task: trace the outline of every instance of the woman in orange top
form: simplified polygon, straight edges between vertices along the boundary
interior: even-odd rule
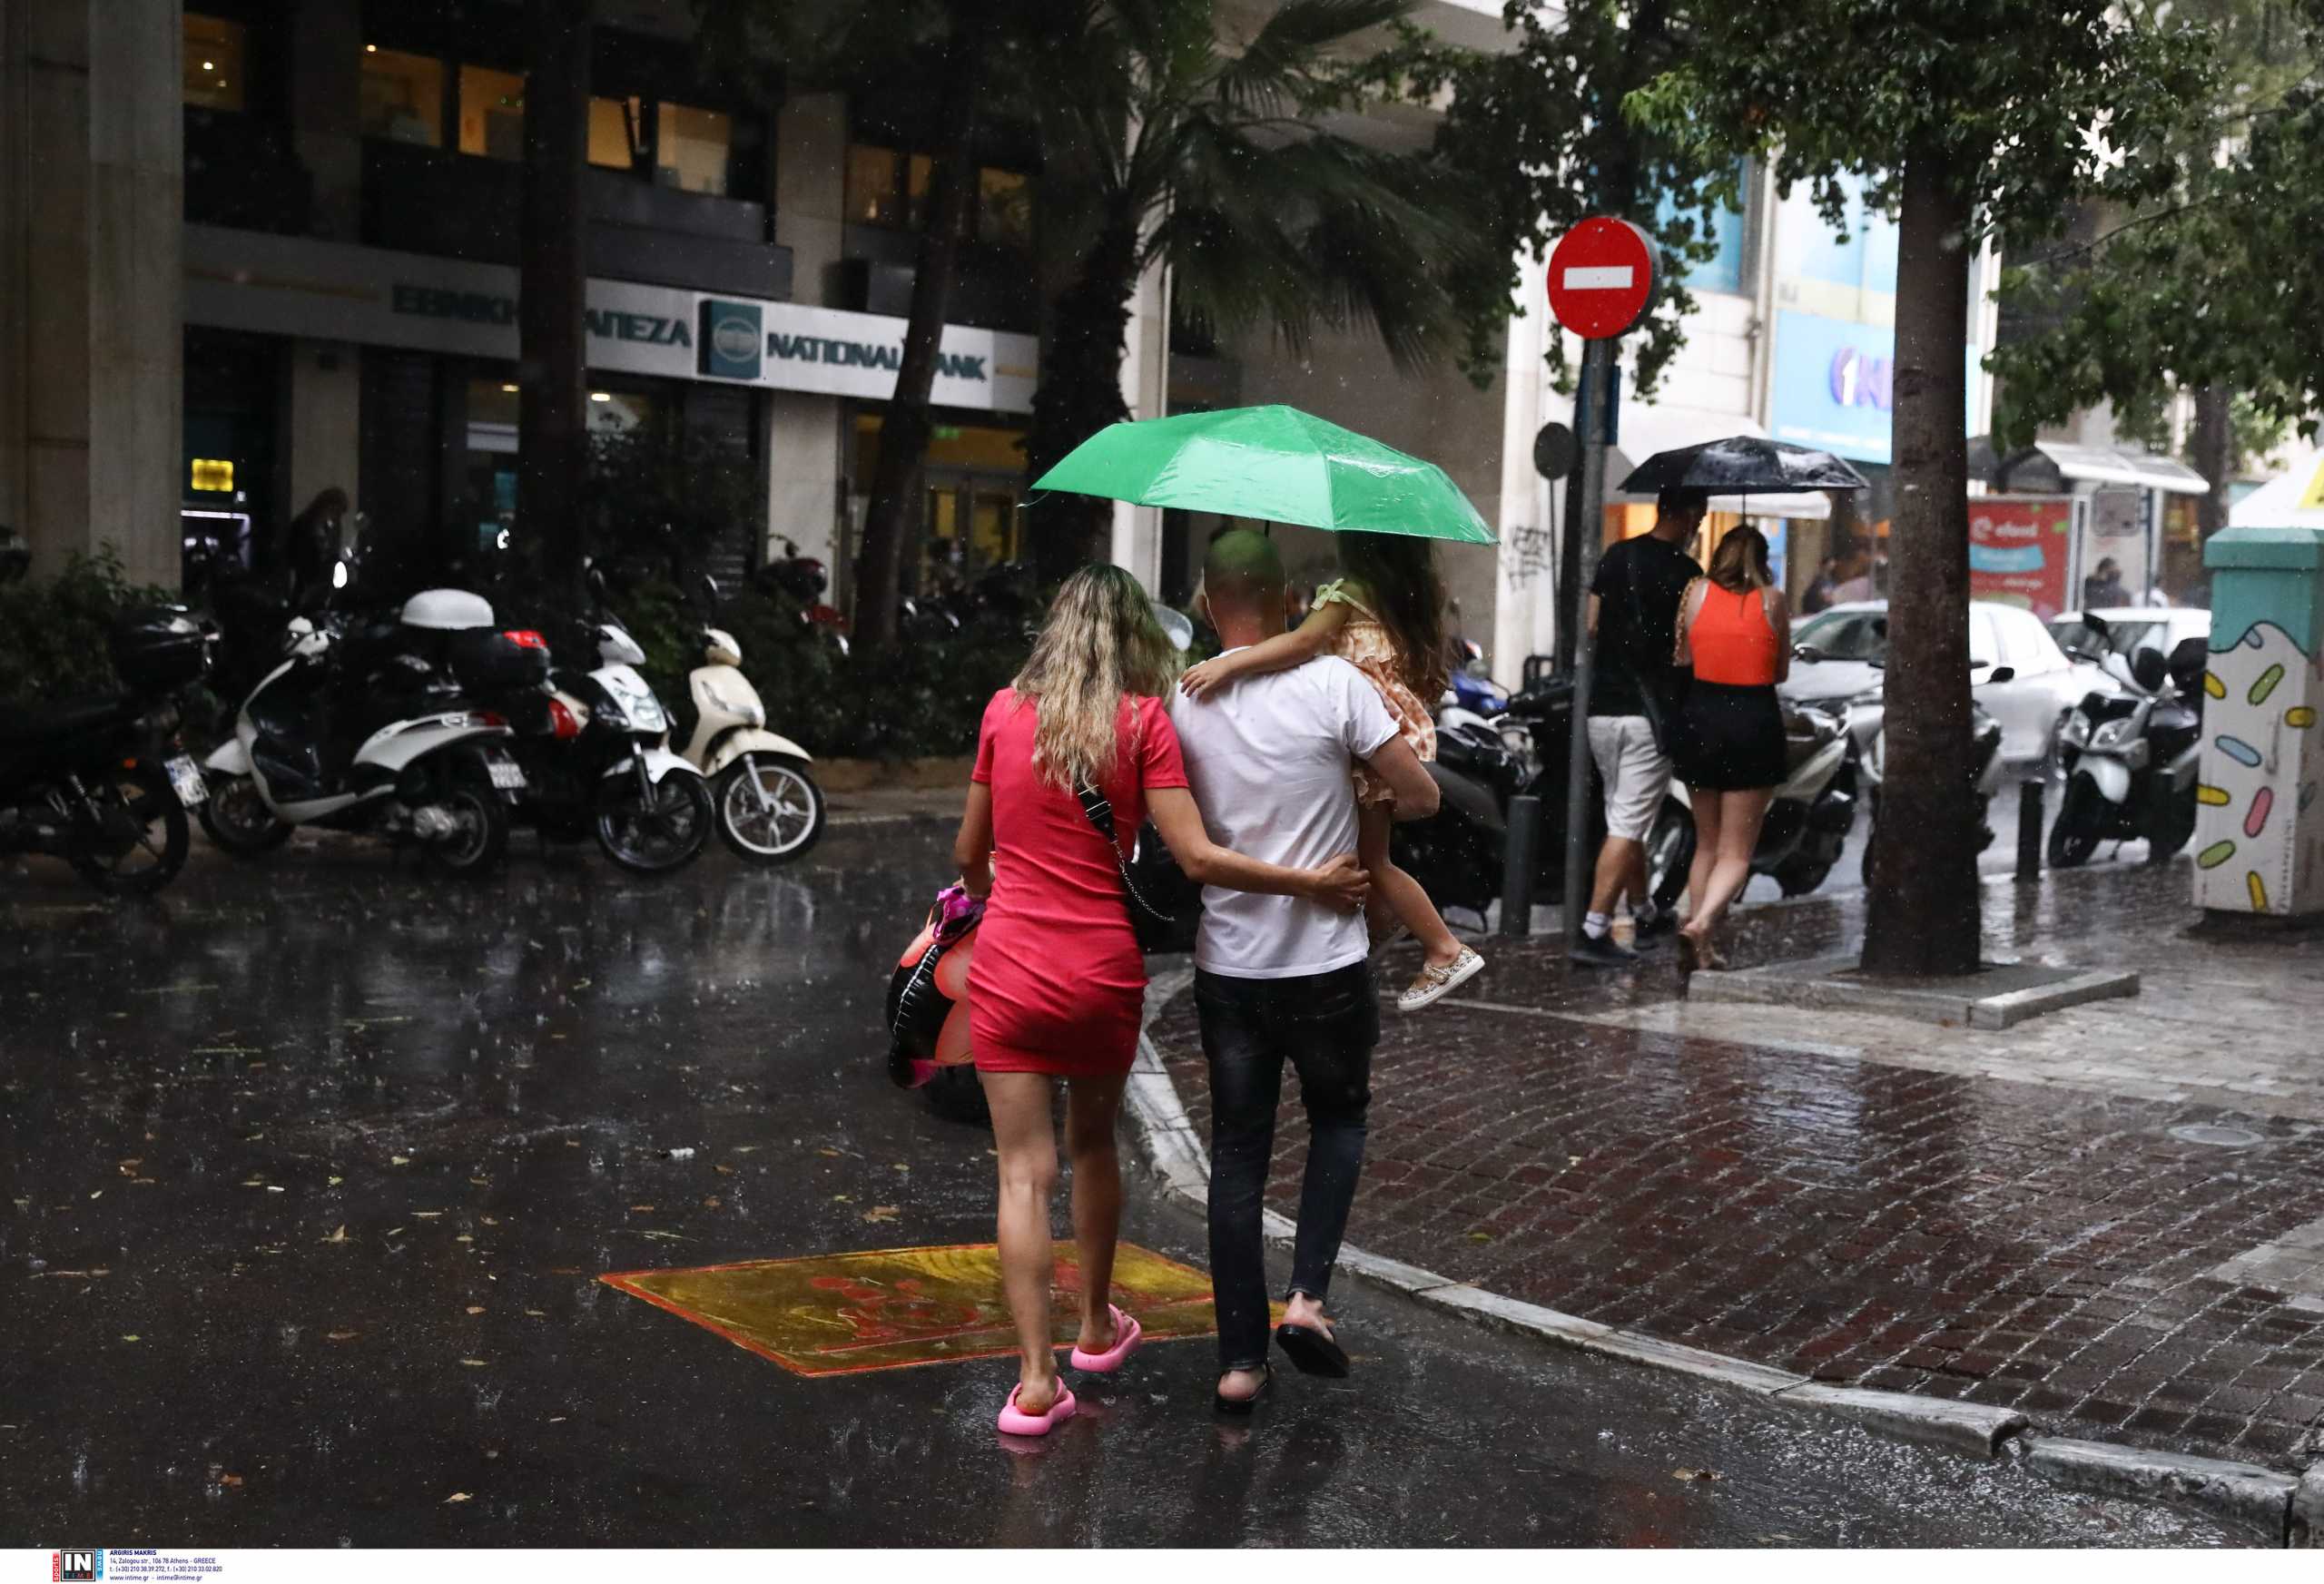
[[[1676,659],[1694,673],[1672,746],[1678,770],[1689,790],[1698,842],[1689,878],[1693,914],[1680,932],[1682,945],[1695,963],[1723,968],[1710,934],[1749,880],[1752,855],[1775,789],[1786,777],[1786,737],[1775,685],[1787,677],[1790,654],[1789,618],[1783,593],[1773,585],[1767,540],[1748,524],[1724,536],[1710,560],[1708,576],[1689,585],[1680,601]]]

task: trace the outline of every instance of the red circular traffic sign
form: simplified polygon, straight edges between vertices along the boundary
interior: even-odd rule
[[[1610,339],[1629,331],[1642,316],[1653,289],[1654,252],[1649,234],[1633,223],[1602,215],[1588,218],[1561,239],[1551,253],[1548,274],[1548,296],[1551,311],[1561,326],[1586,339]]]

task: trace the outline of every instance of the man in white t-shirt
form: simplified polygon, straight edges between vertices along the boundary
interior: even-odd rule
[[[1206,888],[1196,955],[1196,992],[1213,1100],[1213,1155],[1208,1203],[1209,1237],[1222,1366],[1217,1407],[1245,1414],[1268,1382],[1268,1304],[1260,1223],[1285,1061],[1295,1066],[1311,1131],[1285,1322],[1275,1336],[1301,1371],[1344,1376],[1349,1366],[1322,1308],[1360,1172],[1379,1013],[1364,919],[1306,900]],[[1298,867],[1320,866],[1357,845],[1352,763],[1362,758],[1394,789],[1399,819],[1434,813],[1440,793],[1368,679],[1345,661],[1324,656],[1281,672],[1239,677],[1200,703],[1174,695],[1170,708],[1195,798],[1213,841],[1251,857]],[[1206,615],[1230,651],[1285,631],[1285,570],[1271,539],[1238,529],[1214,541],[1204,567]]]

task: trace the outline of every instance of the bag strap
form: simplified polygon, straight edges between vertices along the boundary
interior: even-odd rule
[[[1135,913],[1141,910],[1156,920],[1167,924],[1174,921],[1173,916],[1157,908],[1140,894],[1128,871],[1126,859],[1119,849],[1110,802],[1096,786],[1086,782],[1077,789],[1076,795],[1088,822],[1103,839],[1115,858],[1119,877],[1135,921]]]

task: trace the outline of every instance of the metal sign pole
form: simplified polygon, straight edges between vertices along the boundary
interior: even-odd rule
[[[1588,841],[1591,762],[1587,732],[1595,644],[1588,619],[1589,591],[1596,572],[1604,519],[1606,453],[1612,428],[1610,409],[1617,341],[1610,337],[1586,341],[1580,385],[1581,507],[1567,526],[1579,546],[1577,584],[1573,592],[1575,668],[1571,704],[1564,836],[1563,930],[1570,945],[1579,940],[1590,885]]]

